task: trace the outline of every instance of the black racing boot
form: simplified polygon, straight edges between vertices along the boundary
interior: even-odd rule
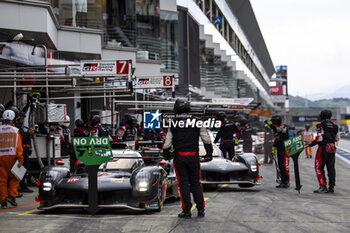
[[[327,193],[334,193],[334,187],[332,187],[330,186],[327,191]]]
[[[191,218],[191,216],[192,216],[190,211],[183,211],[177,215],[179,216],[177,217],[182,218]]]
[[[7,201],[13,206],[17,206],[18,205],[14,197],[10,196],[7,198]]]
[[[205,210],[203,209],[199,210],[198,211],[197,217],[204,217],[205,215]]]
[[[282,183],[278,185],[277,184],[276,188],[289,188],[289,183]]]
[[[328,191],[326,186],[320,186],[319,189],[315,190],[314,189],[314,193],[327,193]]]
[[[7,207],[7,202],[5,202],[1,204],[1,208],[3,209],[7,209],[8,205]]]

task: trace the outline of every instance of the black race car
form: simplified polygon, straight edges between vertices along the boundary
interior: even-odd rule
[[[238,184],[238,186],[243,188],[248,187],[252,187],[259,184],[258,180],[262,178],[259,174],[259,164],[256,157],[255,153],[244,153],[236,154],[233,162],[224,158],[220,149],[215,145],[213,145],[213,160],[208,162],[202,161],[201,164],[201,181],[203,185],[216,184],[214,185],[223,184]],[[200,143],[200,156],[205,156],[205,151],[204,146]]]
[[[162,160],[160,164],[150,166],[146,166],[140,153],[129,149],[113,149],[113,160],[100,166],[98,174],[98,208],[125,208],[135,210],[156,210],[160,211],[166,198],[167,190],[174,192],[177,188],[177,183],[172,181],[168,183],[167,171],[170,165],[166,162]],[[85,170],[85,166],[77,167],[76,172],[72,175],[66,166],[49,166],[45,167],[39,178],[39,195],[36,199],[41,202],[38,209],[45,210],[60,208],[88,208],[88,176]]]

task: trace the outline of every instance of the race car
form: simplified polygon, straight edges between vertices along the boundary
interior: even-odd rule
[[[256,185],[259,185],[258,181],[262,178],[259,174],[259,164],[255,154],[253,153],[242,153],[236,154],[233,161],[224,158],[220,149],[214,144],[213,147],[213,159],[208,162],[201,160],[201,181],[203,185],[220,184],[238,184],[238,186],[243,188],[252,187]],[[200,144],[200,148],[199,153],[202,159],[206,153],[203,144]]]
[[[141,154],[135,151],[123,148],[125,149],[113,149],[113,160],[103,164],[99,167],[98,176],[98,208],[125,208],[133,210],[155,210],[160,211],[166,198],[168,183],[167,171],[162,166],[168,166],[164,160],[161,164],[149,166],[145,165]],[[40,202],[39,210],[48,210],[58,208],[88,208],[88,177],[84,164],[76,169],[73,175],[66,166],[46,166],[40,175],[39,184],[39,195],[36,200]],[[169,191],[174,191],[174,187],[170,187]],[[170,183],[173,185],[177,187],[177,183]]]

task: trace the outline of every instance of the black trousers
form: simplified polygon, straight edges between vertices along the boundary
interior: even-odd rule
[[[220,148],[223,153],[224,158],[231,160],[232,160],[233,156],[234,158],[235,152],[235,146],[234,142],[230,140],[230,141],[223,142],[220,144]],[[228,154],[228,158],[227,156]]]
[[[25,188],[27,187],[29,170],[29,156],[31,155],[32,151],[30,148],[24,148],[23,151],[23,156],[24,160],[23,161],[23,165],[27,170],[27,171],[23,178],[19,183],[19,187],[21,188]]]
[[[281,146],[277,146],[277,154],[278,164],[281,174],[281,182],[284,183],[289,183],[289,158],[286,153],[285,148],[286,147],[279,145]]]
[[[243,145],[243,152],[252,152],[252,140],[244,140]]]
[[[273,161],[272,152],[273,142],[265,142],[264,145],[264,163],[272,163]]]
[[[335,178],[336,174],[335,169],[335,153],[327,153],[326,150],[326,145],[321,145],[320,147],[319,145],[317,152],[316,151],[315,166],[316,174],[320,185],[323,186],[327,185],[326,181],[324,168],[326,165],[328,174],[329,182],[329,187],[334,187],[335,185]]]
[[[183,156],[176,153],[174,161],[174,166],[176,174],[179,187],[180,194],[180,198],[182,203],[182,210],[187,212],[191,210],[192,206],[190,193],[192,192],[193,198],[198,210],[202,210],[205,208],[205,204],[204,200],[203,191],[200,179],[201,178],[199,157],[197,153],[195,155],[187,156]]]

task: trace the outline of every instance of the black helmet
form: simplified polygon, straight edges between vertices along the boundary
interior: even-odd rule
[[[25,112],[21,111],[18,113],[17,119],[18,118],[25,118],[26,116]]]
[[[83,127],[84,126],[84,122],[80,119],[78,119],[75,121],[75,125],[78,127]]]
[[[306,130],[309,130],[310,129],[310,125],[308,124],[306,124],[305,127]]]
[[[91,122],[92,126],[94,126],[100,123],[100,116],[98,115],[94,115],[92,118]]]
[[[282,124],[282,120],[281,116],[277,115],[273,115],[275,116],[272,116],[271,120],[273,124],[280,126]]]
[[[320,116],[321,120],[330,119],[331,119],[332,115],[332,112],[329,110],[322,110],[320,114]]]
[[[16,117],[18,116],[19,112],[18,108],[14,106],[9,107],[7,110],[11,110],[15,113]]]
[[[0,104],[0,111],[2,114],[5,110],[5,109],[4,105]]]
[[[249,121],[245,118],[242,118],[240,122],[241,125],[243,126],[247,124],[248,122]]]
[[[174,113],[177,114],[188,113],[190,110],[191,109],[190,104],[188,101],[188,100],[181,98],[183,99],[177,99],[174,105]]]
[[[217,113],[217,118],[222,121],[227,117],[225,112],[221,111]]]

